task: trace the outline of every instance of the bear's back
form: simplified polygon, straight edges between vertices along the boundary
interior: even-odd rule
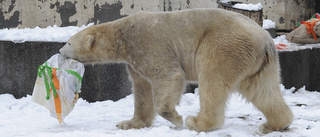
[[[229,31],[237,32],[248,33],[253,33],[257,35],[266,35],[267,33],[256,23],[249,18],[241,14],[221,9],[192,9],[190,10],[177,11],[169,12],[141,12],[117,21],[115,22],[126,22],[121,24],[126,24],[124,28],[125,28],[127,33],[131,33],[135,35],[138,31],[141,34],[147,34],[148,36],[152,36],[149,34],[154,34],[157,38],[161,33],[162,37],[164,35],[168,36],[177,35],[181,37],[190,38],[190,36],[202,35],[205,31],[226,32],[231,32]],[[234,34],[227,34],[231,36]]]

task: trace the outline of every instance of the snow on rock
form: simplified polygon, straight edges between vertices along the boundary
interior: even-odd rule
[[[263,26],[261,26],[265,29],[271,29],[276,27],[275,21],[274,23],[272,20],[266,19],[267,20],[263,20]]]
[[[248,3],[250,4],[244,3],[238,3],[232,6],[234,8],[246,10],[251,11],[258,11],[262,9],[263,8],[261,4],[262,3],[254,4]]]
[[[276,45],[277,44],[283,44],[287,45],[287,49],[283,50],[279,50],[282,51],[295,51],[307,49],[320,48],[320,43],[312,44],[303,44],[293,43],[289,42],[286,38],[286,35],[283,35],[279,36],[274,39],[273,39]]]
[[[134,98],[132,94],[115,102],[109,100],[93,103],[89,103],[80,98],[74,109],[66,119],[64,124],[58,124],[57,120],[51,117],[48,110],[41,106],[31,102],[31,95],[20,99],[15,99],[12,95],[6,94],[0,95],[0,115],[1,119],[0,126],[0,133],[1,137],[40,137],[44,136],[57,137],[65,136],[72,137],[134,137],[165,137],[169,136],[184,137],[200,137],[223,136],[235,136],[239,137],[258,136],[264,136],[268,137],[279,136],[300,136],[311,137],[318,136],[320,129],[320,92],[308,92],[303,88],[294,93],[295,89],[285,89],[282,85],[282,93],[285,99],[295,116],[294,121],[287,131],[281,132],[274,132],[267,134],[260,133],[259,129],[259,125],[265,122],[265,119],[261,112],[254,108],[252,104],[246,102],[237,94],[232,94],[229,99],[226,111],[226,117],[224,125],[220,129],[209,132],[196,132],[187,129],[185,125],[181,128],[175,128],[175,126],[161,117],[157,116],[152,126],[147,128],[140,129],[122,130],[116,128],[116,124],[121,121],[131,119],[133,115],[134,107]],[[185,118],[190,115],[196,115],[200,109],[199,98],[198,94],[187,93],[182,96],[180,105],[176,107],[178,112]]]
[[[68,26],[70,27],[57,27],[56,25],[47,27],[48,28],[43,28],[37,27],[33,28],[15,29],[17,28],[9,29],[1,29],[0,32],[0,40],[3,41],[12,41],[16,43],[22,43],[28,41],[41,41],[60,42],[66,42],[71,36],[85,28],[89,27],[93,25],[93,23],[91,23],[87,25],[83,25],[82,27]]]

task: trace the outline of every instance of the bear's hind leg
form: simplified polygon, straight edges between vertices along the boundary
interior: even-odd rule
[[[200,104],[200,111],[196,117],[192,116],[187,117],[185,121],[186,126],[191,130],[202,131],[208,132],[220,128],[224,123],[225,117],[224,115],[226,103],[229,95],[236,87],[239,83],[242,77],[243,73],[242,69],[247,67],[243,65],[246,60],[239,60],[233,57],[239,56],[235,52],[220,52],[223,51],[227,51],[230,49],[224,49],[229,47],[229,45],[221,45],[210,45],[212,46],[205,45],[201,46],[205,49],[199,49],[198,54],[197,60],[198,64],[197,66],[199,90]],[[219,48],[214,50],[210,49],[212,47]],[[229,54],[234,53],[234,55]]]
[[[279,86],[279,76],[278,69],[275,67],[271,68],[272,67],[267,68],[259,74],[247,79],[242,82],[240,89],[240,93],[246,98],[248,102],[252,102],[256,108],[257,108],[263,113],[267,120],[268,121],[260,126],[260,131],[264,133],[268,133],[274,131],[280,131],[285,129],[292,123],[293,119],[293,114],[291,110],[287,105],[284,100]]]
[[[226,101],[228,97],[229,91],[231,89],[229,89],[222,84],[216,83],[217,81],[212,82],[214,81],[207,82],[209,81],[203,81],[199,80],[199,87],[200,107],[200,111],[196,117],[192,116],[188,116],[186,119],[185,123],[187,127],[191,130],[195,130],[199,132],[202,131],[208,132],[221,127],[223,125],[225,117],[224,116]]]
[[[150,83],[143,78],[129,66],[127,66],[127,68],[132,79],[134,88],[134,96],[135,100],[134,117],[130,120],[123,121],[117,124],[117,127],[121,129],[130,129],[134,128],[136,129],[151,126],[152,123],[155,117],[155,113],[152,94],[151,87]]]

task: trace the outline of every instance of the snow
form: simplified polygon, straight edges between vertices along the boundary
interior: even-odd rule
[[[275,28],[276,25],[275,22],[271,21],[273,20],[265,19],[267,20],[263,20],[263,24],[262,28],[265,29],[270,29]]]
[[[0,29],[0,41],[11,41],[17,43],[22,43],[28,41],[40,41],[61,42],[67,42],[67,41],[71,36],[80,31],[84,29],[93,25],[93,23],[90,23],[90,24],[79,27],[70,26],[68,27],[60,27],[54,26],[52,27],[50,26],[46,28],[41,28],[37,27],[33,28],[17,29]],[[314,44],[302,44],[292,43],[287,40],[285,34],[274,39],[275,44],[279,44],[280,43],[288,45],[288,49],[282,50],[280,51],[293,51],[305,49],[320,48],[320,43]],[[275,22],[274,22],[270,20],[264,20],[263,23],[263,27],[264,29],[275,28]]]
[[[257,11],[262,10],[263,6],[262,7],[261,3],[256,4],[246,3],[238,3],[234,5],[231,6],[234,8],[245,10],[252,11]],[[222,0],[219,2],[227,4],[231,4],[232,1],[228,0]]]
[[[275,44],[281,44],[279,43],[287,45],[287,48],[289,49],[281,50],[279,51],[295,51],[307,49],[320,48],[320,43],[312,44],[303,44],[293,43],[289,42],[286,38],[286,35],[282,35],[277,37],[274,39]]]
[[[1,29],[0,32],[0,40],[3,41],[12,41],[16,43],[22,43],[28,41],[42,41],[61,42],[66,42],[71,36],[85,28],[89,27],[93,25],[93,23],[91,23],[87,25],[83,25],[82,27],[68,26],[70,27],[57,27],[56,25],[47,27],[48,28],[39,28],[41,27],[29,28],[19,29],[15,28],[11,29]]]
[[[132,94],[118,101],[114,102],[110,100],[92,103],[89,103],[80,98],[74,109],[65,120],[65,123],[60,125],[57,120],[51,117],[48,110],[41,106],[30,101],[33,96],[29,96],[19,99],[15,99],[11,94],[4,94],[0,95],[0,115],[1,119],[0,126],[0,135],[3,137],[40,137],[44,136],[57,137],[65,136],[72,137],[102,137],[106,136],[115,137],[124,137],[128,136],[133,137],[163,137],[167,136],[186,137],[237,136],[237,137],[260,136],[265,136],[269,137],[278,136],[299,136],[312,137],[317,136],[320,132],[320,92],[308,92],[303,88],[294,93],[295,89],[286,89],[282,88],[283,95],[287,103],[295,115],[294,121],[288,130],[283,132],[274,132],[267,134],[262,134],[258,129],[260,124],[266,121],[261,112],[254,108],[253,105],[247,103],[237,94],[232,94],[229,100],[226,111],[226,117],[224,125],[220,129],[209,132],[197,132],[189,130],[184,126],[181,128],[175,128],[174,125],[158,116],[151,127],[140,129],[123,130],[115,128],[118,122],[132,118],[134,107],[134,99]],[[180,104],[176,109],[184,119],[190,115],[196,115],[199,110],[199,97],[196,91],[196,94],[188,93],[183,95]]]
[[[262,3],[254,4],[248,3],[250,4],[244,3],[238,3],[232,6],[234,8],[246,10],[251,11],[258,11],[262,9],[263,8],[261,4]]]

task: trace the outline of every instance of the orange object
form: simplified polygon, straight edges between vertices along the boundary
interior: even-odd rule
[[[288,46],[284,44],[278,43],[280,44],[276,44],[276,49],[281,50],[289,49],[288,48]]]
[[[61,102],[58,94],[57,92],[57,96],[56,98],[54,97],[53,96],[54,100],[55,106],[57,118],[60,124],[62,123],[62,115]],[[52,71],[52,80],[54,84],[54,87],[58,90],[60,90],[60,85],[56,75],[56,68],[53,68]],[[53,89],[50,89],[50,93],[51,91]]]
[[[309,35],[311,33],[313,36],[315,40],[317,40],[317,36],[315,32],[314,33],[313,29],[316,24],[316,22],[320,21],[320,19],[315,19],[317,20],[313,19],[312,20],[311,22],[305,22],[301,23],[303,24],[307,27],[308,31],[307,31]]]

